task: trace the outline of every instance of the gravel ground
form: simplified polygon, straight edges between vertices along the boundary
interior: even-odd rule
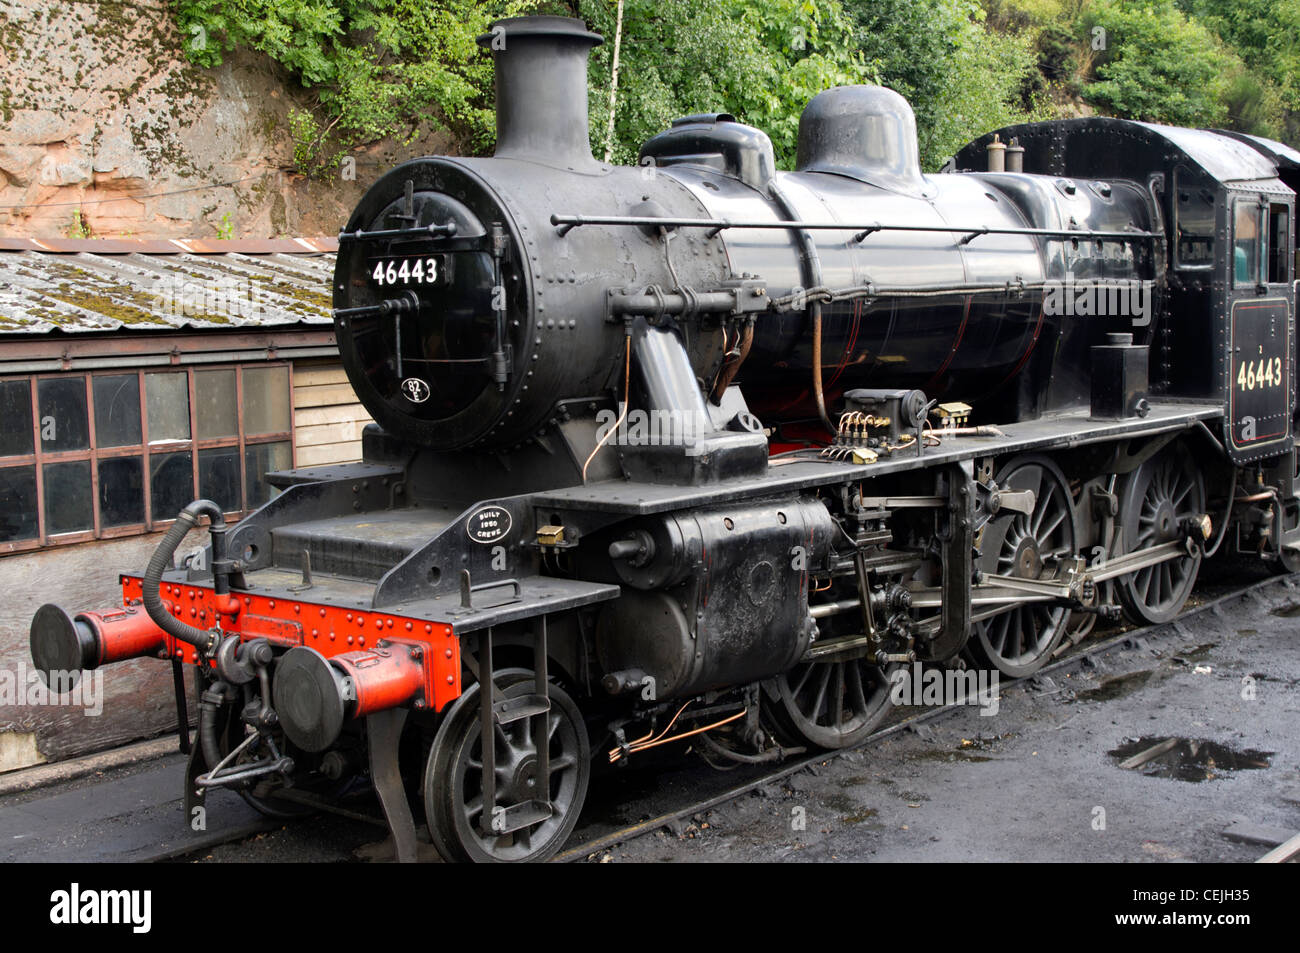
[[[1067,673],[1010,688],[991,718],[973,706],[860,751],[826,761],[671,829],[603,852],[594,861],[1253,861],[1268,849],[1255,841],[1300,827],[1300,593],[1289,578],[1175,624]],[[1193,739],[1197,751],[1184,744],[1138,769],[1120,769],[1121,758],[1168,738]]]

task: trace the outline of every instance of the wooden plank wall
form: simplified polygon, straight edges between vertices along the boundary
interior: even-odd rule
[[[372,419],[357,399],[340,363],[303,363],[294,367],[294,419],[296,442],[296,465],[300,467],[359,461],[361,457],[361,431]]]

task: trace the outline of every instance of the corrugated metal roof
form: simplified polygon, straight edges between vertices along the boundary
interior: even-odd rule
[[[330,289],[335,254],[324,252],[291,254],[257,245],[260,255],[233,251],[198,254],[170,248],[166,253],[139,250],[155,243],[140,243],[119,248],[114,246],[88,251],[0,251],[0,336],[116,331],[155,332],[182,329],[271,328],[298,325],[331,325]]]

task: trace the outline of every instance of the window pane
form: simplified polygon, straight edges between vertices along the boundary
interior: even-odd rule
[[[31,407],[30,386],[27,380],[0,381],[0,457],[33,453],[34,447]]]
[[[246,435],[286,432],[290,429],[289,377],[288,367],[272,367],[268,368],[245,368],[244,373],[244,422]]]
[[[248,445],[246,449],[246,471],[248,482],[248,504],[250,508],[259,506],[273,497],[276,491],[265,479],[266,472],[291,468],[291,444],[286,441],[273,443]]]
[[[77,461],[49,464],[43,467],[45,517],[47,536],[63,533],[92,530],[93,524],[90,461]]]
[[[197,438],[202,439],[236,436],[238,427],[235,375],[234,369],[203,371],[195,373],[197,413]]]
[[[149,439],[151,444],[171,440],[188,440],[190,436],[190,413],[188,389],[188,375],[181,373],[153,373],[146,375],[146,397]]]
[[[150,457],[151,473],[151,518],[155,521],[175,519],[181,510],[193,500],[193,457],[190,451],[154,455]]]
[[[84,377],[76,377],[44,379],[38,382],[38,395],[40,438],[43,452],[51,452],[88,449],[89,445],[89,436]]]
[[[1288,269],[1289,216],[1289,211],[1286,205],[1272,205],[1270,209],[1269,273],[1268,283],[1287,283],[1289,279]]]
[[[140,456],[99,460],[98,469],[101,528],[144,523],[143,465]]]
[[[0,469],[0,542],[5,542],[35,538],[38,532],[35,466],[23,466]]]
[[[199,451],[199,473],[200,497],[214,501],[228,512],[242,509],[242,488],[239,461],[239,451],[237,447],[225,447]]]
[[[1176,259],[1178,267],[1208,268],[1212,265],[1214,258],[1215,207],[1213,194],[1186,181],[1186,174],[1179,168],[1175,178],[1177,195],[1176,218],[1177,241],[1176,246]]]
[[[1234,263],[1235,284],[1238,286],[1255,284],[1257,280],[1259,256],[1258,207],[1243,201],[1235,205],[1234,232]]]
[[[128,446],[140,444],[142,437],[140,413],[138,376],[134,374],[105,376],[95,375],[92,380],[95,415],[96,445],[101,448]]]

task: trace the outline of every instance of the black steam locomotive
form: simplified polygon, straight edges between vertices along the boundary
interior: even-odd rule
[[[341,235],[334,282],[337,339],[354,390],[378,422],[364,433],[364,463],[276,473],[281,494],[233,528],[204,500],[183,511],[144,574],[124,577],[125,608],[75,616],[44,606],[32,624],[33,659],[51,673],[149,654],[200,667],[202,687],[187,796],[232,786],[267,813],[303,811],[368,781],[380,797],[402,860],[415,856],[414,794],[438,849],[450,860],[531,860],[553,855],[574,829],[594,762],[623,763],[641,751],[685,738],[712,762],[752,762],[859,742],[889,711],[891,671],[918,661],[1028,675],[1100,615],[1158,623],[1181,610],[1204,557],[1226,543],[1289,571],[1300,554],[1295,445],[1294,200],[1300,154],[1263,139],[1105,119],[1040,123],[998,130],[962,149],[944,175],[920,174],[913,114],[902,97],[882,87],[836,87],[813,98],[801,117],[796,171],[777,172],[768,136],[723,114],[687,116],[644,144],[636,168],[596,162],[588,146],[586,58],[600,38],[574,19],[538,17],[502,21],[494,31],[499,146],[493,159],[426,157],[397,166],[369,190]],[[204,567],[172,568],[178,541],[207,514],[212,546]]]

